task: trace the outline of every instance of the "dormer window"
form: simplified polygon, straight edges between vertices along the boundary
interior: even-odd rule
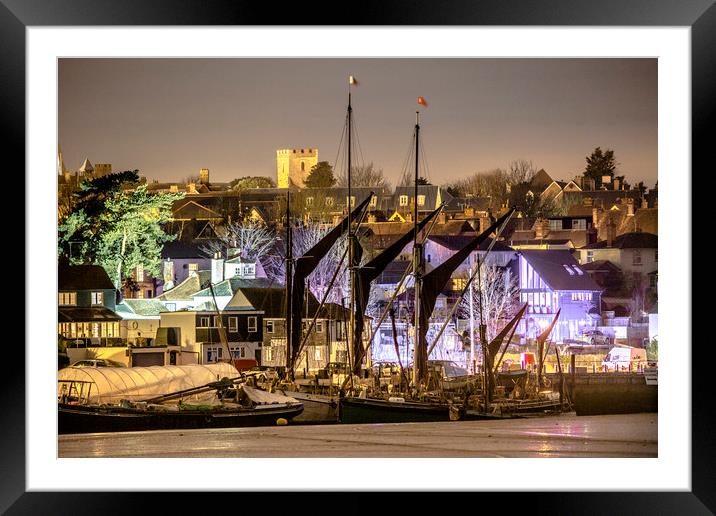
[[[424,206],[425,204],[425,195],[418,195],[417,200],[418,198],[418,206]]]
[[[575,272],[571,269],[569,265],[563,264],[564,269],[570,274],[568,275],[575,275]]]
[[[91,292],[91,304],[94,305],[103,305],[103,292],[99,291],[95,292]]]
[[[371,198],[370,202],[370,206],[375,207],[377,204],[377,196],[373,195]]]
[[[406,195],[401,195],[399,199],[399,203],[401,207],[408,206],[408,196]]]

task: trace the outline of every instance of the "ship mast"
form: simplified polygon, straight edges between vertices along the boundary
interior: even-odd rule
[[[413,269],[415,278],[414,285],[415,298],[414,311],[414,327],[415,331],[414,352],[413,383],[417,387],[425,381],[427,373],[427,360],[426,351],[423,347],[420,341],[420,292],[422,287],[423,261],[423,253],[422,244],[418,242],[418,192],[419,170],[419,133],[420,129],[419,118],[419,111],[416,111],[415,138],[415,166],[414,189],[414,207],[413,214],[414,224]]]
[[[290,380],[293,381],[293,364],[291,363],[292,351],[292,334],[291,330],[292,318],[292,263],[293,259],[292,252],[292,229],[290,217],[290,189],[287,189],[286,202],[286,278],[285,282],[286,296],[286,320],[285,324],[286,332],[286,368]]]
[[[349,322],[347,340],[346,340],[348,348],[353,345],[353,338],[355,330],[355,285],[356,285],[354,257],[355,234],[352,227],[351,212],[353,208],[351,204],[352,196],[351,197],[352,141],[352,116],[351,93],[351,87],[353,80],[352,75],[349,79],[347,116],[347,169],[348,191],[347,199],[348,217],[348,231],[347,244],[348,248],[349,292]],[[352,372],[357,364],[350,364]]]

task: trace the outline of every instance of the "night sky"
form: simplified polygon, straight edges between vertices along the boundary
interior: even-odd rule
[[[619,173],[633,184],[643,180],[650,187],[657,181],[657,59],[272,59],[59,59],[59,140],[67,169],[76,170],[86,156],[93,163],[111,163],[114,171],[137,169],[150,180],[179,181],[209,167],[212,181],[221,182],[248,175],[267,175],[276,180],[275,149],[318,147],[320,160],[334,162],[344,124],[349,74],[354,75],[360,83],[353,91],[353,107],[363,162],[374,162],[394,185],[398,181],[412,137],[418,94],[430,103],[421,116],[421,136],[428,165],[429,180],[437,184],[498,167],[505,168],[512,159],[526,158],[555,178],[569,180],[584,170],[586,156],[597,146],[614,149]]]

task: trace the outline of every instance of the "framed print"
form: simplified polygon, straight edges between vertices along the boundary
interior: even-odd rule
[[[713,437],[708,420],[711,403],[706,347],[694,343],[692,320],[705,312],[692,295],[692,202],[693,170],[707,170],[708,130],[714,115],[716,9],[711,1],[606,3],[554,1],[541,6],[523,2],[455,2],[439,7],[428,2],[368,2],[349,17],[296,4],[285,8],[284,20],[307,20],[310,26],[277,23],[272,8],[239,2],[100,2],[0,0],[2,104],[10,171],[24,170],[26,238],[24,356],[8,340],[5,423],[2,427],[1,509],[13,515],[28,512],[74,513],[79,502],[85,512],[117,512],[142,491],[172,491],[165,503],[178,508],[187,498],[178,491],[483,491],[502,505],[508,495],[523,507],[549,507],[557,513],[712,513],[716,508]],[[342,121],[318,115],[314,107],[325,102],[343,113],[343,90],[348,95],[348,128],[354,107],[361,127],[377,132],[358,107],[371,82],[352,67],[380,79],[386,100],[373,92],[367,114],[397,117],[403,89],[413,104],[405,113],[421,112],[427,149],[457,142],[479,117],[485,123],[469,152],[434,150],[423,165],[425,186],[442,181],[453,197],[462,176],[441,177],[440,166],[459,162],[464,174],[493,167],[487,154],[505,162],[519,147],[566,170],[557,180],[541,169],[561,195],[582,172],[571,162],[555,157],[583,125],[597,126],[607,143],[589,141],[585,154],[613,146],[637,182],[662,182],[661,230],[666,244],[649,248],[662,258],[662,275],[655,274],[662,303],[662,387],[658,395],[659,407],[642,434],[630,437],[628,453],[588,452],[590,436],[571,428],[560,450],[539,449],[523,455],[499,446],[467,455],[445,453],[445,446],[425,455],[381,454],[380,446],[361,431],[339,438],[356,454],[304,454],[281,433],[261,435],[287,450],[270,457],[233,450],[249,444],[232,434],[196,445],[197,453],[161,455],[161,436],[185,437],[175,432],[141,440],[85,438],[57,440],[56,363],[48,341],[60,333],[81,331],[56,319],[57,249],[56,185],[43,171],[58,164],[58,143],[73,167],[85,158],[79,140],[91,149],[116,149],[121,169],[147,140],[157,147],[150,161],[154,176],[167,183],[166,195],[177,192],[171,175],[181,162],[199,175],[184,182],[186,191],[210,188],[210,155],[218,167],[270,171],[281,184],[281,149],[301,155],[287,158],[286,183],[306,181],[321,159],[333,159],[336,141],[311,149],[311,130],[328,142]],[[537,336],[549,326],[551,299],[536,287],[523,294],[532,314],[521,331]],[[385,128],[384,138],[364,138],[386,164],[386,179],[404,188],[413,183],[401,178],[400,159],[391,164],[394,139]],[[228,333],[276,332],[283,316],[268,324],[238,315],[223,322]],[[520,89],[543,92],[549,107],[524,97],[515,111],[486,97]],[[270,141],[271,159],[232,163],[241,140],[255,149]],[[409,224],[413,218],[399,194],[385,219]],[[132,288],[145,299],[162,293],[143,286],[144,266],[132,268]],[[236,345],[227,352],[242,359],[267,360],[266,350]],[[544,231],[581,228],[578,217],[561,213]],[[221,346],[197,346],[196,364],[216,362]],[[217,324],[209,313],[196,316],[195,329],[208,335]],[[538,265],[529,264],[531,249],[524,246],[520,265],[540,284]],[[114,328],[87,326],[87,338],[114,338]],[[618,424],[609,427],[599,445],[606,449],[620,439]],[[593,299],[591,292],[564,287],[574,305]],[[544,423],[525,432],[546,442],[554,433]],[[302,437],[339,446],[313,426]],[[251,95],[250,105],[234,117],[227,106]],[[322,86],[345,74],[340,97]],[[564,315],[564,339],[582,328]],[[581,265],[599,260],[585,240]],[[334,362],[316,349],[299,360]],[[413,209],[432,200],[418,194],[418,159]],[[140,347],[142,319],[127,329]],[[187,262],[180,282],[205,266]],[[239,260],[232,274],[258,275]],[[109,295],[93,291],[92,305],[100,306]],[[620,137],[639,143],[620,154]],[[179,83],[195,97],[173,97]],[[569,277],[581,278],[583,271],[563,265]],[[184,133],[194,124],[216,133]],[[603,103],[600,109],[582,110],[584,102]],[[316,331],[328,332],[333,321],[327,318]],[[601,187],[625,178],[612,173]],[[128,91],[141,110],[129,110]],[[642,256],[630,257],[630,267],[642,265]],[[430,83],[438,98],[419,90]],[[250,217],[266,217],[266,210],[255,208]],[[420,119],[411,140],[417,150]],[[555,126],[570,124],[570,131],[552,132]],[[628,70],[611,82],[599,79]],[[468,117],[468,102],[481,106]],[[487,81],[471,71],[474,61]],[[348,192],[345,213],[355,205]],[[108,166],[84,161],[81,168]],[[303,135],[294,144],[287,131]],[[642,197],[644,209],[658,207]],[[176,143],[189,134],[197,141]],[[70,296],[59,304],[75,305]]]

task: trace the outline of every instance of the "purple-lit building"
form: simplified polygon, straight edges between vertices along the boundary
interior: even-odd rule
[[[600,303],[601,289],[594,281],[580,266],[568,250],[527,250],[519,250],[519,282],[521,303],[528,303],[528,309],[517,331],[530,339],[534,338],[549,325],[557,311],[561,308],[560,317],[550,337],[555,342],[577,338],[586,328],[595,326],[600,318]]]

